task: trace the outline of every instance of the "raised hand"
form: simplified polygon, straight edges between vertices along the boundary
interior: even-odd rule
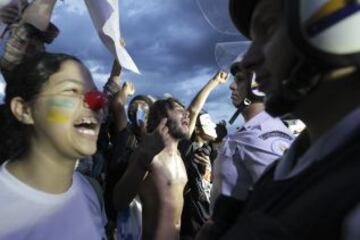
[[[133,96],[135,92],[135,88],[134,84],[130,81],[126,81],[123,85],[121,91],[123,91],[125,95],[126,94],[128,96]]]
[[[226,71],[220,70],[222,71],[217,72],[213,78],[211,79],[214,81],[220,84],[223,84],[227,82],[228,77],[228,73]]]
[[[209,165],[211,165],[210,161],[210,157],[208,155],[204,155],[206,154],[199,152],[201,153],[195,153],[194,156],[194,162],[200,165],[204,168],[205,168]]]
[[[166,142],[168,142],[170,138],[169,131],[168,127],[166,126],[167,122],[167,118],[163,118],[160,122],[156,129],[152,132],[144,135],[141,142],[139,146],[140,150],[143,154],[145,154],[144,160],[148,161],[143,163],[146,165],[144,166],[149,167],[154,157],[158,154],[164,149]]]
[[[210,182],[211,178],[211,163],[209,155],[206,155],[206,154],[202,152],[199,152],[194,154],[194,162],[198,164],[199,167],[199,171],[203,178],[204,179]]]
[[[130,81],[126,81],[122,86],[120,90],[115,94],[114,98],[113,103],[115,106],[116,107],[118,107],[119,103],[121,105],[125,105],[126,101],[127,103],[127,98],[135,93],[135,89],[134,84]]]
[[[19,21],[21,14],[21,4],[20,0],[18,4],[18,2],[12,2],[0,9],[0,21],[4,23],[10,25],[15,23]]]

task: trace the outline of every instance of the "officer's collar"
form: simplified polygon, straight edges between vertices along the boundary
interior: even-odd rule
[[[262,129],[261,128],[262,123],[266,121],[272,117],[267,113],[264,110],[253,117],[248,121],[244,123],[244,124],[240,129],[240,131],[246,130],[250,130],[256,128]]]

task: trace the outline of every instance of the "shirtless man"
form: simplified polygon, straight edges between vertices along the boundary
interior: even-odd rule
[[[189,113],[185,109],[181,103],[173,98],[156,101],[150,109],[148,121],[148,130],[151,134],[145,136],[137,151],[135,151],[130,160],[129,166],[123,177],[116,185],[114,191],[114,206],[119,210],[125,207],[137,193],[139,194],[143,205],[143,226],[142,239],[162,239],[166,240],[179,239],[179,234],[181,222],[181,216],[183,205],[183,193],[184,187],[187,181],[187,176],[183,161],[178,151],[178,144],[180,140],[188,137],[189,131]]]

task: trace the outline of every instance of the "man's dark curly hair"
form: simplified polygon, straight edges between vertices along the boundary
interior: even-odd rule
[[[184,106],[180,101],[174,98],[167,98],[165,99],[157,100],[150,108],[147,125],[147,131],[150,132],[154,131],[159,124],[161,120],[162,119],[168,117],[168,112],[166,111],[174,109],[176,105]]]

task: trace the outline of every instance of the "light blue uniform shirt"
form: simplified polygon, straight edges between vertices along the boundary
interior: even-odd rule
[[[267,167],[272,162],[282,156],[285,150],[287,150],[294,139],[294,137],[287,127],[283,124],[281,120],[277,118],[273,118],[265,112],[261,112],[244,124],[242,128],[237,132],[228,136],[225,140],[217,158],[214,164],[214,180],[212,192],[211,201],[214,202],[217,196],[220,194],[238,199],[243,200],[247,197],[249,188],[256,182]]]

